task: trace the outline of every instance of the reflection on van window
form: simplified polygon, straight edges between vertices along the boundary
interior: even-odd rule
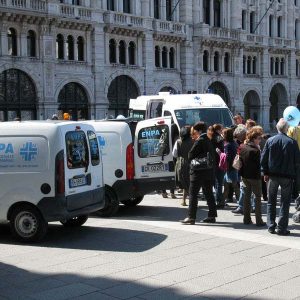
[[[130,113],[130,117],[134,120],[138,120],[136,121],[143,120],[145,119],[145,110],[131,110]]]
[[[91,131],[87,131],[88,138],[89,142],[91,157],[91,161],[93,166],[95,166],[99,164],[100,162],[99,145],[98,144],[97,138],[95,133]]]
[[[141,129],[138,134],[138,151],[139,157],[143,158],[161,156],[168,155],[170,151],[169,142],[169,129],[167,125],[158,126],[148,127]]]
[[[226,127],[230,127],[233,123],[232,119],[230,115],[230,112],[228,108],[199,108],[195,109],[187,109],[175,110],[175,115],[177,119],[180,128],[186,125],[190,125],[193,126],[196,122],[201,121],[205,122],[209,126],[218,123],[223,125]]]
[[[67,158],[67,162],[68,168],[72,169],[79,168],[84,168],[88,165],[89,161],[88,149],[87,144],[85,133],[82,131],[71,131],[66,133],[66,140]]]

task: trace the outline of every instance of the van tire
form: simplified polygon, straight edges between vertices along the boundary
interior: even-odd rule
[[[10,226],[12,234],[17,240],[24,242],[33,242],[41,240],[47,233],[48,225],[47,223],[38,209],[30,205],[25,205],[18,206],[12,210],[10,217]]]
[[[132,197],[132,198],[121,201],[121,203],[125,205],[125,206],[132,207],[136,206],[143,200],[144,196],[140,196],[138,197]]]
[[[101,217],[110,217],[116,214],[119,208],[119,201],[117,197],[114,192],[110,189],[109,188],[105,188],[105,206],[104,208],[97,211],[96,214]]]
[[[79,227],[83,225],[88,219],[88,215],[80,215],[82,216],[78,216],[73,218],[66,221],[60,221],[63,226],[68,227]]]

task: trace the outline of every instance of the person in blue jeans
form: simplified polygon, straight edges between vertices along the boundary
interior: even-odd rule
[[[269,183],[268,195],[267,214],[268,231],[273,234],[276,232],[275,230],[277,227],[277,235],[287,235],[291,232],[287,229],[289,220],[289,209],[292,196],[293,180],[295,180],[300,161],[300,155],[298,146],[296,141],[286,135],[289,127],[288,123],[283,118],[278,121],[276,126],[278,134],[268,139],[262,152],[261,159],[261,165],[264,176],[264,180]],[[278,222],[276,224],[276,214],[277,194],[279,186],[281,187],[281,191],[280,208]]]

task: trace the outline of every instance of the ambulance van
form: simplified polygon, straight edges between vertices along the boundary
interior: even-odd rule
[[[12,233],[16,238],[22,241],[34,241],[42,239],[47,231],[48,222],[59,221],[64,225],[74,227],[83,225],[88,218],[89,213],[96,211],[104,207],[104,190],[102,172],[102,163],[97,138],[92,126],[78,122],[52,121],[26,121],[24,122],[6,122],[0,123],[0,221],[9,221]]]
[[[129,112],[130,117],[137,120],[154,118],[164,116],[171,116],[174,122],[178,127],[178,129],[186,125],[193,125],[199,121],[204,121],[207,125],[212,125],[217,123],[221,124],[225,127],[229,127],[234,124],[232,114],[223,99],[219,95],[213,94],[171,94],[168,92],[160,92],[158,95],[140,96],[135,99],[130,99]]]
[[[174,165],[172,153],[171,121],[171,117],[167,117],[137,122],[133,122],[129,120],[113,120],[85,121],[94,127],[100,146],[103,162],[103,172],[105,188],[105,200],[106,204],[105,208],[96,212],[101,216],[110,216],[116,213],[120,203],[129,206],[135,206],[140,203],[145,195],[157,190],[174,188],[175,184],[174,171]]]

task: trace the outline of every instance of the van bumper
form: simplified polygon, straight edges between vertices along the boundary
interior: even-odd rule
[[[168,176],[170,177],[156,178],[147,178],[131,180],[122,180],[114,182],[113,188],[117,195],[119,201],[127,200],[131,198],[142,196],[153,192],[157,190],[162,190],[175,188],[175,176]]]
[[[68,196],[45,197],[39,202],[37,206],[41,212],[44,218],[47,222],[56,221],[62,221],[66,220],[82,215],[86,215],[96,211],[105,207],[105,194],[104,187],[94,190]],[[73,202],[75,206],[67,205]]]

